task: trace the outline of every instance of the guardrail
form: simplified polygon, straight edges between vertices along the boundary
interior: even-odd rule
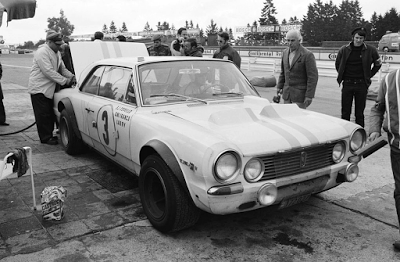
[[[281,59],[275,58],[254,57],[248,56],[242,56],[241,68],[245,69],[249,71],[262,71],[276,73],[280,73],[281,69]],[[332,77],[337,78],[337,73],[334,61],[320,60],[316,60],[319,76]],[[396,69],[400,68],[400,64],[396,63],[384,62],[380,70],[371,80],[380,82],[384,75],[389,72]],[[204,54],[205,57],[212,57],[212,55],[208,54]]]

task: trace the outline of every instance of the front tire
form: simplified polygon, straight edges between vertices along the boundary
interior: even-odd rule
[[[73,129],[71,121],[69,120],[69,116],[66,110],[64,109],[61,113],[59,127],[60,133],[61,143],[63,147],[67,154],[74,155],[81,153],[83,151],[84,145],[82,140],[77,137]]]
[[[139,177],[139,191],[142,204],[144,211],[152,225],[158,230],[165,233],[169,232],[178,231],[189,227],[195,224],[198,220],[200,215],[200,210],[194,204],[189,196],[165,162],[158,155],[150,155],[144,160]]]

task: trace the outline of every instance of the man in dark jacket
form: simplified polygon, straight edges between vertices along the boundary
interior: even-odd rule
[[[3,102],[4,97],[3,94],[1,85],[1,81],[0,84],[0,126],[7,126],[10,124],[6,123],[6,117],[5,110]],[[0,81],[2,77],[2,66],[0,62]]]
[[[6,112],[4,108],[3,100],[4,98],[3,94],[3,90],[1,88],[1,81],[0,84],[0,126],[8,126],[11,124],[6,123]],[[3,69],[0,62],[0,81],[3,74]]]
[[[360,27],[352,30],[352,42],[340,48],[335,63],[336,69],[338,73],[337,81],[340,85],[342,84],[341,109],[341,118],[350,121],[353,99],[355,100],[355,122],[364,128],[364,112],[368,90],[368,88],[371,84],[371,78],[380,70],[382,63],[380,57],[375,47],[364,43],[366,32],[365,28]]]
[[[185,40],[183,45],[184,51],[186,56],[201,57],[203,56],[201,47],[200,49],[195,38],[190,38]]]
[[[285,104],[290,103],[296,103],[300,108],[305,109],[311,104],[315,95],[318,78],[318,70],[316,64],[315,58],[312,52],[302,46],[302,37],[299,30],[291,30],[287,32],[286,37],[289,47],[283,51],[281,62],[281,72],[278,79],[277,88],[278,92],[283,94],[282,97]]]
[[[217,39],[220,49],[215,52],[213,56],[213,58],[217,58],[224,59],[232,61],[240,70],[241,62],[241,58],[239,54],[235,49],[230,46],[229,41],[229,34],[225,32],[220,32],[222,33],[219,33]]]
[[[148,52],[150,56],[171,56],[171,51],[168,45],[161,43],[162,37],[161,35],[155,35],[151,38],[154,43],[155,44],[149,47],[148,48]]]

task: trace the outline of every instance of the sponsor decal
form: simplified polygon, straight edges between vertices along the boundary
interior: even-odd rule
[[[130,120],[131,116],[129,115],[133,110],[122,106],[118,106],[115,108],[115,112],[114,114],[116,125],[123,127],[127,126],[126,125]]]

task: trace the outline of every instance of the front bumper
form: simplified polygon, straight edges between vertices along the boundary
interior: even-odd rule
[[[288,206],[288,200],[297,199],[307,199],[310,195],[324,191],[334,187],[346,181],[346,170],[349,170],[349,167],[357,167],[357,163],[342,163],[315,171],[284,178],[256,183],[249,183],[244,180],[233,184],[213,187],[208,190],[208,203],[203,203],[198,207],[207,206],[207,211],[214,214],[227,214],[248,211],[260,208],[267,206],[281,204],[282,208]],[[263,194],[261,188],[268,184],[276,187],[276,195],[273,200],[267,204],[260,200],[260,194]]]

